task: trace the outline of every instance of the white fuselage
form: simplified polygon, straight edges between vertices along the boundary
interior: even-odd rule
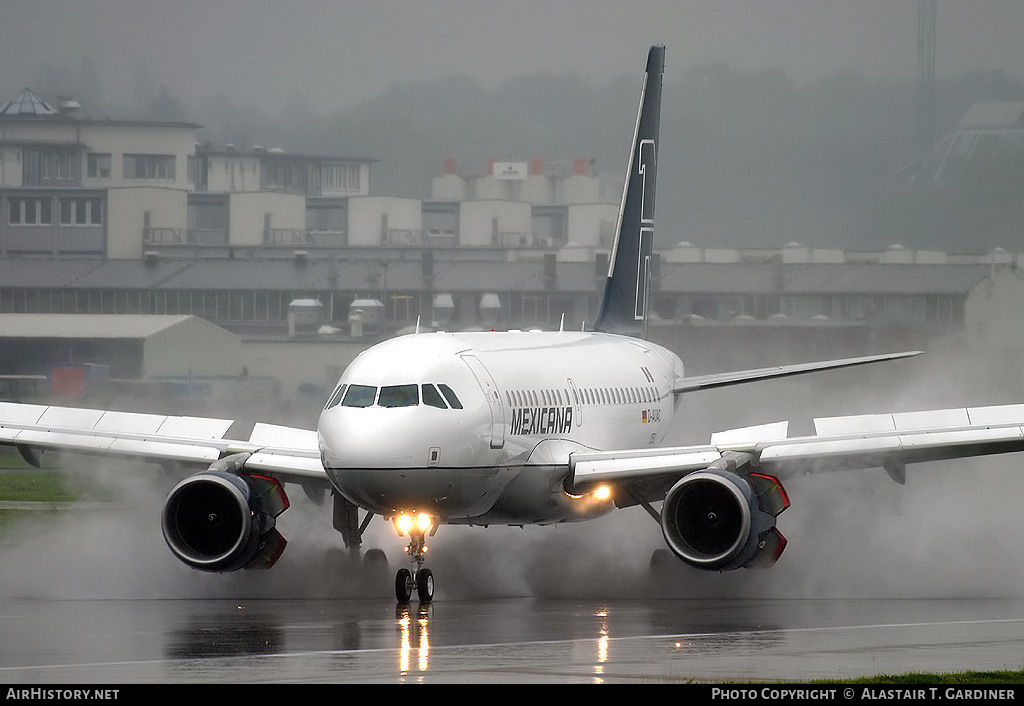
[[[347,368],[320,419],[318,428],[323,465],[337,490],[353,503],[385,517],[409,511],[426,512],[445,523],[498,524],[546,523],[586,519],[610,511],[611,501],[567,494],[563,486],[571,452],[636,448],[661,443],[674,411],[673,382],[684,374],[679,358],[662,347],[630,337],[590,332],[425,333],[395,338],[368,349]]]

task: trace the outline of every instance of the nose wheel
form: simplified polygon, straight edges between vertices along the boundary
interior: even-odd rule
[[[434,588],[434,582],[431,570],[423,567],[426,549],[425,540],[426,532],[419,529],[409,529],[410,543],[405,549],[411,561],[415,563],[415,567],[411,570],[406,568],[401,569],[397,572],[395,580],[395,592],[398,602],[405,603],[410,601],[415,590],[420,603],[427,603],[432,601]]]
[[[409,569],[402,568],[397,572],[395,582],[396,597],[399,602],[404,603],[410,602],[414,589],[421,603],[427,603],[432,601],[433,593],[433,578],[431,570],[424,568],[416,570],[415,576]]]

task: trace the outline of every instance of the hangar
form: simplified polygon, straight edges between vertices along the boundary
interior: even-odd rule
[[[196,316],[148,315],[92,315],[52,314],[45,316],[22,314],[0,314],[0,375],[53,375],[55,370],[86,382],[101,379],[161,380],[224,376],[238,377],[242,372],[241,341],[233,334]],[[77,375],[64,373],[69,370],[81,371]]]

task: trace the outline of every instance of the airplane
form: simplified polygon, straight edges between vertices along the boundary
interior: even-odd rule
[[[315,431],[257,422],[247,438],[232,438],[233,420],[0,403],[0,444],[16,447],[27,461],[38,467],[42,451],[58,450],[179,465],[196,470],[170,489],[162,510],[161,529],[171,553],[193,569],[212,572],[271,568],[287,546],[276,520],[290,506],[284,485],[298,485],[313,499],[333,496],[332,523],[353,555],[359,556],[363,534],[374,515],[391,522],[406,544],[410,565],[395,574],[395,598],[401,603],[434,600],[434,576],[426,564],[427,544],[441,525],[542,525],[589,520],[622,508],[640,506],[659,524],[668,549],[686,565],[716,572],[775,565],[788,543],[775,524],[791,501],[780,479],[802,473],[881,466],[895,482],[906,482],[906,464],[1024,450],[1024,405],[935,410],[816,419],[814,435],[789,437],[786,421],[716,432],[705,446],[662,446],[674,416],[692,391],[909,358],[919,350],[687,377],[680,357],[645,338],[652,253],[664,46],[649,51],[609,267],[598,315],[592,330],[448,332],[418,332],[393,338],[366,349],[347,367],[324,406]]]

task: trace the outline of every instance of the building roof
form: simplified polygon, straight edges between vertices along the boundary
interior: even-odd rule
[[[38,116],[45,115],[59,115],[57,111],[27,87],[14,98],[0,106],[0,115]]]
[[[289,159],[320,162],[346,162],[377,163],[379,159],[359,156],[325,155],[315,155],[289,152],[278,148],[265,149],[255,148],[247,150],[237,149],[215,149],[206,145],[202,145],[197,148],[197,156],[238,157],[244,157],[258,159]]]
[[[29,314],[0,314],[0,338],[57,338],[102,339],[143,339],[191,320],[202,321],[196,317],[185,315],[92,315],[48,314],[44,316]]]
[[[0,106],[0,119],[13,120],[41,120],[91,125],[176,128],[195,130],[204,126],[187,121],[134,119],[122,120],[102,119],[74,116],[56,109],[38,96],[27,86],[14,98]],[[71,101],[67,104],[80,108],[76,102]]]

